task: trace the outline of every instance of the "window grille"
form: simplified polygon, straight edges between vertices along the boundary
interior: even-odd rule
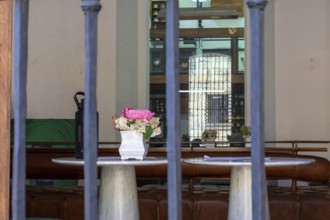
[[[227,141],[227,135],[231,135],[231,117],[232,113],[231,108],[231,94],[232,90],[231,85],[231,57],[227,55],[216,53],[206,53],[198,55],[192,56],[189,59],[189,90],[187,91],[189,94],[188,114],[189,122],[189,136],[191,140],[201,139],[204,131],[209,130],[214,130],[218,133],[215,141]]]
[[[216,126],[216,124],[228,124],[230,120],[229,119],[230,108],[228,98],[229,100],[229,95],[227,94],[216,94],[218,95],[213,94],[209,94],[208,96],[207,94],[207,108],[206,106],[207,112],[206,116],[207,120],[207,124],[211,126]]]

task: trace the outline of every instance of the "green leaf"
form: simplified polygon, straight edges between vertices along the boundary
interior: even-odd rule
[[[243,136],[250,136],[250,130],[246,125],[242,125],[240,128],[240,131]]]
[[[144,137],[147,141],[148,140],[150,139],[153,132],[153,130],[149,124],[146,128],[146,132],[144,133]]]

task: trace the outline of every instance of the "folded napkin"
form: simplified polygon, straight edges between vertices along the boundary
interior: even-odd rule
[[[253,159],[250,157],[212,157],[205,155],[204,156],[204,160],[209,161],[250,161]],[[265,157],[265,161],[269,161],[272,159],[269,157]]]

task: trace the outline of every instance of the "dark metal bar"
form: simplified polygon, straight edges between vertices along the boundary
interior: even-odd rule
[[[251,47],[250,51],[251,69],[251,116],[252,150],[251,154],[252,156],[252,219],[257,220],[264,220],[269,218],[269,211],[267,199],[266,180],[264,161],[265,152],[264,147],[264,46],[263,48],[264,41],[263,37],[264,29],[264,9],[267,3],[267,0],[247,0],[247,4],[250,12],[250,33]]]
[[[97,130],[97,105],[96,101],[97,61],[97,24],[98,12],[100,11],[101,7],[99,0],[83,0],[81,6],[85,16],[85,91],[84,114],[84,159],[85,163],[84,168],[85,183],[84,193],[85,219],[90,220],[98,220],[98,194],[97,189],[98,184],[97,179],[97,166],[96,164],[98,151],[97,149],[98,145]]]
[[[167,148],[168,168],[168,172],[167,176],[168,180],[168,219],[173,220],[178,220],[182,219],[182,211],[181,178],[181,164],[180,123],[180,115],[179,76],[179,36],[178,5],[178,0],[168,0],[166,8],[166,95],[167,99],[166,103],[167,113]]]
[[[29,0],[15,0],[14,19],[14,97],[14,142],[13,165],[12,188],[12,220],[24,220],[26,215],[25,202],[26,159],[26,123],[27,101],[27,94],[26,90],[27,78],[28,43],[28,16]]]

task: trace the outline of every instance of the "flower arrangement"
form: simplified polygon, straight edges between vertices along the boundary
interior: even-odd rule
[[[117,130],[122,131],[126,131],[135,130],[142,133],[144,138],[144,139],[148,140],[152,137],[154,137],[160,134],[161,134],[161,130],[159,126],[160,122],[160,118],[158,117],[152,117],[156,114],[148,110],[142,109],[134,109],[126,107],[127,108],[124,108],[121,116],[119,117],[116,115],[112,117],[113,123],[113,125]]]

